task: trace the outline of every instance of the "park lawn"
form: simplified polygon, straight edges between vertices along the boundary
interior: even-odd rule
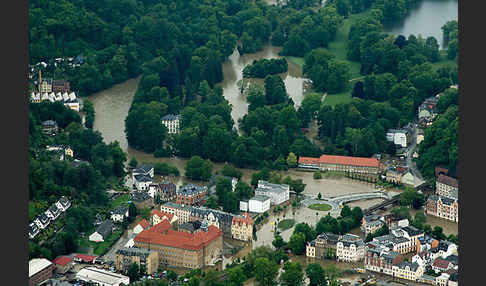
[[[286,56],[286,59],[291,62],[301,67],[302,68],[303,68],[304,62],[304,58],[302,57],[296,57],[290,56]]]
[[[322,103],[323,106],[334,106],[341,103],[347,103],[352,101],[352,98],[349,90],[336,94],[327,94],[326,97]]]
[[[284,231],[293,227],[295,223],[295,220],[293,219],[283,219],[285,220],[280,221],[277,226],[280,230]]]
[[[322,211],[328,211],[332,209],[333,208],[329,205],[324,203],[320,204],[313,204],[308,207],[309,208],[313,210]]]
[[[123,204],[128,205],[128,203],[127,202],[131,200],[130,195],[131,194],[124,194],[118,197],[114,200],[110,202],[110,209],[113,209]]]

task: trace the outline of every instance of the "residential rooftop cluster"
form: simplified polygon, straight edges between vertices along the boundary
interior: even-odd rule
[[[58,201],[54,203],[45,211],[34,219],[34,221],[29,224],[29,238],[32,239],[36,237],[36,235],[49,226],[50,222],[57,220],[61,213],[65,212],[71,205],[70,201],[66,196],[62,196]]]

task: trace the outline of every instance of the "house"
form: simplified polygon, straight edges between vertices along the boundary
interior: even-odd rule
[[[138,175],[134,175],[134,178],[135,188],[140,191],[148,191],[149,185],[152,184],[152,178],[148,175],[140,174],[136,174]]]
[[[116,273],[108,271],[94,267],[86,267],[77,272],[75,279],[93,283],[96,285],[111,286],[130,285],[130,278],[126,276]]]
[[[437,277],[436,277],[435,281],[437,286],[447,286],[450,275],[446,273],[441,273],[441,275]]]
[[[423,275],[424,269],[417,263],[416,263],[404,261],[396,265],[392,266],[393,276],[395,277],[413,281],[415,281]]]
[[[415,187],[419,185],[419,181],[418,178],[415,173],[412,169],[409,168],[402,174],[400,182],[405,185],[412,186],[410,187]]]
[[[55,203],[57,208],[63,212],[64,212],[71,206],[71,202],[66,198],[68,197],[63,196]]]
[[[29,238],[31,239],[35,238],[35,237],[39,232],[39,226],[35,223],[33,222],[29,224]]]
[[[364,216],[363,216],[360,229],[365,235],[366,236],[369,234],[374,233],[386,224],[383,221],[381,216],[377,215],[366,215]]]
[[[150,228],[150,224],[147,220],[143,219],[133,228],[133,233],[136,234],[137,234],[146,229]]]
[[[149,194],[152,198],[155,198],[158,194],[159,196],[161,201],[164,202],[175,200],[177,196],[176,191],[176,186],[173,182],[166,181],[156,184],[153,183],[149,185],[148,195]]]
[[[193,208],[188,206],[184,206],[171,202],[167,202],[163,204],[162,204],[160,208],[161,212],[175,215],[178,219],[179,223],[181,224],[189,221],[191,215],[192,209]]]
[[[51,93],[52,91],[52,79],[48,78],[46,78],[42,79],[42,73],[40,69],[39,73],[39,77],[38,90],[40,93]]]
[[[100,225],[99,225],[97,229],[89,236],[89,241],[100,242],[102,242],[109,237],[112,233],[113,227],[114,227],[113,223],[109,220],[107,220]]]
[[[404,128],[402,129],[391,129],[387,130],[386,137],[387,141],[392,142],[396,145],[406,148],[410,142],[410,131]]]
[[[343,235],[336,245],[336,257],[338,261],[352,262],[356,262],[364,259],[365,251],[365,245],[362,239],[355,235],[349,234],[345,234],[347,235]]]
[[[44,213],[42,213],[42,214],[38,216],[40,223],[41,223],[40,228],[43,229],[47,227],[50,223],[51,219]]]
[[[115,210],[111,211],[111,215],[110,217],[113,222],[123,222],[124,219],[129,216],[129,214],[128,207],[124,206],[118,206]]]
[[[151,221],[152,225],[156,225],[163,221],[164,220],[168,220],[170,224],[172,224],[178,219],[177,216],[171,213],[167,213],[160,211],[154,209],[154,210],[151,211]]]
[[[207,187],[205,186],[200,186],[193,184],[187,184],[176,191],[176,203],[179,204],[184,205],[188,205],[192,206],[193,205],[200,204],[204,199],[207,193]]]
[[[153,206],[153,200],[151,196],[146,192],[136,191],[134,191],[130,193],[132,202],[134,202],[137,207],[138,208],[149,207]]]
[[[443,240],[442,239],[439,243],[437,247],[438,253],[440,257],[445,258],[453,254],[457,254],[457,245],[451,242]]]
[[[387,234],[389,235],[385,235],[378,237],[373,238],[372,242],[381,245],[388,247],[391,250],[398,253],[403,254],[410,252],[413,247],[413,244],[411,240],[407,238],[402,236],[398,237],[392,234]]]
[[[181,115],[168,114],[164,116],[163,116],[161,120],[162,124],[167,128],[168,132],[168,134],[175,134],[179,133],[180,129],[180,127]]]
[[[264,212],[269,210],[270,209],[271,199],[269,196],[263,195],[255,195],[255,196],[251,198],[248,202],[249,212],[264,213]]]
[[[99,257],[90,255],[82,254],[75,254],[75,255],[73,258],[74,261],[81,263],[94,264],[96,260]]]
[[[458,199],[452,199],[447,197],[435,195],[430,195],[427,200],[425,206],[425,210],[426,214],[446,219],[451,221],[458,222],[458,216],[459,212],[458,207]]]
[[[70,93],[70,84],[68,81],[64,80],[53,80],[52,83],[52,92],[56,93],[60,92],[62,93],[67,92],[65,93]]]
[[[135,178],[135,175],[145,175],[151,177],[149,178],[153,178],[155,173],[154,172],[154,168],[152,165],[148,164],[143,164],[138,168],[134,169],[132,172],[132,178]]]
[[[424,251],[414,255],[412,258],[412,262],[418,263],[419,265],[425,269],[426,267],[430,266],[430,265],[432,261],[430,253],[428,251]]]
[[[257,189],[255,191],[255,195],[262,195],[267,196],[271,198],[271,204],[274,205],[278,205],[289,200],[289,197],[290,189],[289,185],[283,184],[274,184],[263,180],[259,180]]]
[[[73,265],[72,262],[72,258],[67,256],[59,256],[53,260],[53,262],[56,267],[56,272],[61,274],[65,274],[66,272],[70,270]]]
[[[432,269],[437,273],[445,272],[446,271],[453,268],[453,264],[451,262],[441,258],[436,258],[432,265]]]
[[[422,236],[424,237],[419,237],[417,244],[417,253],[425,252],[430,250],[430,249],[438,247],[439,243],[439,241],[427,235]]]
[[[436,184],[436,195],[443,196],[452,199],[458,199],[458,180],[456,179],[443,174],[441,174],[437,177]]]
[[[249,215],[248,213],[245,213],[241,216],[234,216],[232,222],[232,231],[231,229],[232,238],[238,240],[247,241],[252,240],[253,234],[253,225],[254,223],[252,219]]]
[[[239,210],[244,212],[248,212],[249,210],[249,201],[240,201],[240,205]]]
[[[392,213],[391,214],[387,214],[382,217],[381,220],[383,220],[389,229],[395,229],[401,227],[405,227],[409,225],[409,223],[408,219]]]
[[[35,258],[30,260],[29,261],[29,286],[36,286],[49,279],[53,277],[53,271],[55,268],[54,264],[50,261],[44,258]]]
[[[144,265],[146,270],[146,274],[152,274],[156,272],[158,268],[159,262],[159,257],[157,251],[151,251],[146,249],[140,248],[128,248],[122,247],[116,251],[116,257],[115,264],[117,271],[126,272],[131,264],[135,263],[139,266]]]
[[[299,157],[298,164],[298,168],[317,169],[324,171],[335,171],[355,173],[370,174],[377,175],[380,170],[380,164],[379,160],[375,158],[353,157],[348,156],[326,155],[322,155],[318,158],[304,157]]]
[[[393,167],[391,166],[386,169],[386,175],[385,180],[386,182],[398,184],[401,183],[402,176],[404,172],[399,168]]]
[[[422,129],[418,129],[417,132],[416,140],[416,144],[419,145],[424,139],[424,130]]]
[[[42,122],[42,132],[47,135],[53,135],[57,134],[58,130],[58,126],[56,122],[52,120],[47,120]]]
[[[373,244],[368,244],[369,246],[367,249],[364,262],[364,266],[366,270],[382,273],[388,275],[393,275],[393,267],[399,264],[404,261],[404,257],[400,254],[396,252],[392,251],[385,247],[379,246],[373,246]]]
[[[51,220],[56,220],[59,216],[61,212],[57,206],[55,205],[57,204],[52,204],[45,213],[47,213],[45,214],[51,218]]]
[[[422,119],[430,122],[437,114],[436,110],[436,106],[438,101],[438,97],[429,97],[421,104],[419,105],[418,110],[418,119],[420,120]]]

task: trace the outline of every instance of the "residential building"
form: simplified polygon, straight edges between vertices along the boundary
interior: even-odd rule
[[[424,269],[417,263],[410,262],[406,261],[404,261],[400,263],[392,266],[393,276],[395,277],[413,281],[415,281],[423,275]]]
[[[387,141],[392,142],[396,145],[406,148],[410,142],[410,138],[411,138],[409,130],[408,130],[404,128],[402,129],[389,129],[386,134],[386,137]]]
[[[164,116],[163,116],[161,120],[162,124],[167,128],[168,132],[168,134],[175,134],[179,133],[180,129],[180,127],[181,115],[168,114]]]
[[[126,276],[116,273],[104,270],[94,267],[87,267],[82,269],[76,274],[75,278],[83,281],[95,283],[102,286],[111,286],[130,285],[130,278]]]
[[[148,175],[140,174],[136,174],[138,175],[134,175],[134,180],[135,188],[140,191],[148,191],[150,183],[151,185],[152,183],[152,178]]]
[[[417,263],[424,269],[430,266],[432,262],[432,257],[428,251],[422,251],[422,252],[415,254],[412,258],[412,262],[416,262]]]
[[[213,225],[206,227],[201,224],[201,230],[194,233],[172,230],[169,222],[165,220],[155,226],[138,234],[134,239],[135,247],[144,248],[151,251],[152,250],[157,251],[159,256],[159,262],[167,266],[181,267],[195,269],[214,264],[216,260],[220,259],[223,247],[223,232]]]
[[[255,195],[262,195],[267,196],[271,198],[271,204],[274,205],[278,205],[289,200],[289,197],[290,189],[289,185],[283,184],[274,184],[263,180],[259,180],[257,189],[255,191]]]
[[[449,279],[448,284],[447,286],[458,286],[458,282],[459,274],[458,272],[453,273],[455,274],[450,275]]]
[[[39,73],[39,77],[38,90],[40,93],[48,93],[52,92],[52,79],[48,78],[42,79],[42,73],[40,69]]]
[[[355,173],[370,174],[377,175],[380,170],[380,162],[375,158],[352,157],[348,156],[325,155],[321,155],[319,158],[299,157],[298,164],[299,167],[302,168],[319,169],[323,171],[335,171]]]
[[[436,184],[436,195],[443,196],[452,199],[458,199],[458,180],[456,179],[443,174],[440,174],[437,179]]]
[[[53,135],[57,134],[58,130],[58,126],[56,122],[52,120],[45,120],[47,121],[43,121],[41,125],[42,125],[42,132],[47,135]]]
[[[164,220],[168,220],[170,224],[172,224],[177,220],[177,216],[172,213],[168,213],[156,210],[157,209],[155,209],[151,211],[151,221],[152,225],[156,225],[163,221]]]
[[[453,268],[454,266],[450,261],[440,258],[436,258],[433,263],[432,265],[432,269],[436,272],[434,273],[441,273]]]
[[[405,227],[409,225],[409,223],[408,219],[392,213],[391,214],[387,214],[382,217],[382,219],[385,223],[389,229],[394,229],[402,227]]]
[[[151,274],[156,273],[159,265],[159,259],[157,251],[150,251],[146,249],[133,247],[131,248],[122,247],[116,251],[116,257],[115,264],[117,270],[125,273],[128,270],[129,266],[135,263],[139,266],[145,266],[146,274]]]
[[[364,215],[362,219],[361,227],[360,228],[363,233],[364,231],[365,237],[369,234],[375,233],[378,230],[385,225],[385,222],[383,221],[381,216],[377,215]]]
[[[409,186],[414,187],[418,186],[419,181],[418,178],[412,169],[408,168],[402,175],[400,181],[403,184]]]
[[[53,260],[53,262],[56,267],[56,272],[62,274],[64,274],[71,269],[73,265],[72,260],[72,258],[67,256],[59,256]]]
[[[53,277],[53,271],[55,268],[54,264],[50,261],[44,258],[34,258],[29,261],[29,286],[35,286]]]
[[[434,119],[437,114],[436,110],[436,106],[438,101],[438,97],[429,97],[421,104],[419,105],[418,110],[418,119],[421,120],[421,119],[425,120],[429,122],[433,119]]]
[[[458,207],[458,200],[436,195],[430,195],[426,202],[425,208],[426,214],[446,219],[451,221],[458,222],[458,216],[459,212]]]
[[[240,205],[239,210],[244,212],[248,212],[249,210],[249,201],[240,201]]]
[[[89,255],[83,254],[76,254],[73,259],[75,261],[80,263],[93,264],[94,264],[98,257],[98,256]]]
[[[338,261],[352,262],[356,262],[364,259],[365,251],[365,245],[362,239],[359,238],[359,236],[348,234],[342,236],[342,238],[337,242],[336,247],[336,257]]]
[[[416,252],[417,248],[417,246],[419,243],[419,238],[425,237],[424,236],[424,232],[412,226],[407,226],[405,227],[401,227],[396,229],[392,229],[390,232],[397,237],[403,237],[409,240],[410,242],[410,248],[405,250],[407,252]]]
[[[171,202],[167,202],[163,204],[162,204],[160,208],[161,212],[167,213],[169,214],[173,214],[178,218],[179,224],[181,224],[189,221],[190,219],[192,208],[188,206],[184,206]]]
[[[103,242],[106,239],[112,234],[113,228],[113,224],[110,220],[106,220],[106,221],[99,225],[97,229],[89,236],[89,241],[99,242]]]
[[[149,189],[148,192],[151,197],[155,198],[158,194],[162,202],[166,202],[175,200],[177,196],[176,190],[176,186],[174,183],[167,181],[163,181],[165,182],[157,183],[158,184],[153,183],[149,185]]]
[[[441,273],[441,275],[437,277],[436,277],[435,281],[437,286],[447,286],[448,284],[449,279],[450,275],[446,273]]]
[[[34,222],[33,222],[29,224],[29,238],[32,239],[38,234],[40,230],[38,225]]]
[[[387,234],[389,235],[385,235],[378,237],[373,238],[373,242],[387,247],[391,250],[398,253],[403,254],[410,252],[413,247],[413,244],[411,240],[407,238],[403,237],[398,237],[392,234]]]
[[[427,235],[422,236],[424,237],[419,237],[417,244],[417,254],[422,252],[426,252],[433,248],[434,248],[438,247],[439,243],[439,241]]]
[[[64,80],[52,80],[52,85],[51,90],[52,92],[57,93],[59,92],[64,93],[70,93],[70,84],[68,81]],[[46,91],[46,92],[50,92],[51,91]]]
[[[110,217],[113,222],[123,222],[123,220],[129,216],[129,214],[128,207],[124,206],[118,206],[115,210],[111,211],[111,215]]]
[[[55,203],[57,208],[64,212],[71,206],[71,203],[67,197],[63,196]]]
[[[397,252],[391,251],[388,248],[380,246],[368,247],[365,257],[364,264],[365,269],[371,271],[382,273],[393,276],[393,267],[399,264],[404,261],[403,256]]]
[[[190,206],[199,204],[203,201],[206,196],[207,192],[207,187],[205,186],[200,186],[192,184],[188,184],[178,189],[176,195],[176,202],[177,204],[186,205],[190,205]]]
[[[134,191],[130,193],[130,194],[132,202],[135,204],[138,209],[147,207],[151,209],[154,205],[154,201],[152,197],[146,192],[142,191]]]
[[[61,212],[57,207],[56,204],[52,204],[45,213],[51,220],[56,220],[59,216]]]
[[[150,228],[150,224],[147,220],[143,219],[140,221],[139,221],[133,229],[133,233],[136,234],[137,234],[146,229]]]
[[[253,234],[253,224],[254,224],[252,219],[249,215],[248,213],[245,213],[241,216],[234,216],[232,222],[232,231],[231,229],[232,238],[237,240],[248,241],[252,240]]]
[[[423,129],[418,129],[417,132],[416,140],[416,144],[419,145],[424,139],[424,133]]]
[[[155,174],[154,168],[155,167],[149,164],[143,164],[138,168],[134,169],[132,172],[132,178],[135,179],[135,176],[138,175],[145,175],[151,177],[149,178],[153,178]]]
[[[40,224],[41,225],[39,225],[41,229],[44,229],[50,224],[51,220],[45,213],[43,213],[38,216]]]
[[[269,210],[270,209],[271,199],[269,196],[263,195],[255,195],[255,196],[251,198],[248,202],[248,204],[249,212],[262,213]]]
[[[390,182],[388,183],[393,183],[397,184],[401,183],[401,179],[403,174],[403,172],[400,168],[392,167],[391,166],[386,169],[386,174],[385,181]]]

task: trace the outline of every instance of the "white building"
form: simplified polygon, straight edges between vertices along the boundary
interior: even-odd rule
[[[265,195],[255,195],[254,197],[249,200],[248,204],[249,212],[263,213],[268,210],[269,210],[271,202],[271,198]]]
[[[249,205],[248,207],[249,202],[247,201],[240,201],[240,211],[246,212],[250,211],[248,209]]]
[[[365,245],[362,239],[355,235],[347,234],[342,236],[342,239],[336,243],[336,257],[338,261],[352,262],[356,262],[364,259],[365,255]]]
[[[135,188],[140,191],[148,191],[149,189],[149,185],[152,184],[152,179],[150,176],[141,174],[139,174],[134,176],[135,181],[134,179]]]
[[[386,134],[387,141],[391,142],[404,148],[408,146],[409,140],[409,134],[408,130],[404,129],[389,129]]]
[[[404,261],[396,265],[392,265],[393,276],[396,277],[408,280],[415,281],[423,275],[424,269],[417,263],[416,263]]]
[[[94,267],[87,267],[82,269],[76,274],[76,278],[83,281],[96,283],[102,286],[119,286],[122,284],[129,285],[130,281],[129,277],[120,274],[107,271]]]
[[[179,133],[180,129],[180,122],[181,116],[179,115],[167,114],[169,115],[166,115],[161,119],[162,123],[168,130],[168,134],[175,134]]]
[[[111,220],[114,222],[123,222],[124,219],[129,216],[128,208],[126,207],[121,206],[112,211],[111,214]]]
[[[255,195],[262,195],[267,196],[271,198],[271,204],[276,205],[278,205],[288,200],[289,200],[289,195],[290,189],[289,185],[283,184],[273,184],[266,181],[260,180],[258,182],[258,187],[255,191]]]

